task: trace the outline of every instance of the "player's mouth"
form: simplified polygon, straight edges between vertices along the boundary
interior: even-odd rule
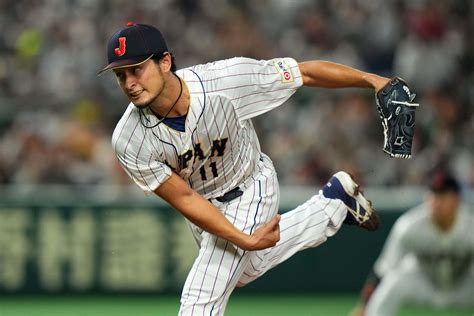
[[[131,92],[130,91],[129,95],[131,98],[135,98],[134,99],[139,97],[144,90],[142,89],[137,91]]]

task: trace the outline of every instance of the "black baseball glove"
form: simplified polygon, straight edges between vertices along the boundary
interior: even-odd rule
[[[388,82],[386,86],[379,91],[376,95],[376,101],[378,110],[381,118],[384,131],[384,143],[383,150],[392,157],[402,158],[411,159],[411,151],[415,125],[415,109],[420,105],[412,102],[416,95],[411,93],[407,85],[402,79],[395,77]]]

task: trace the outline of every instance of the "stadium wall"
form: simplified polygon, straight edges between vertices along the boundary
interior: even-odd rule
[[[106,187],[71,190],[60,186],[39,190],[27,187],[17,188],[10,187],[0,189],[0,294],[63,293],[175,293],[180,291],[198,250],[182,217],[157,198],[147,198],[133,188]],[[382,228],[373,234],[351,227],[345,227],[326,243],[316,249],[307,250],[295,256],[238,292],[300,292],[304,291],[323,292],[353,291],[359,289],[380,250],[393,222],[403,211],[419,202],[423,195],[421,189],[411,188],[410,194],[376,189],[368,190],[367,195],[376,197],[374,202],[381,214]],[[289,210],[312,194],[311,190],[306,188],[286,189],[282,191],[282,212]],[[403,199],[394,199],[400,195]]]

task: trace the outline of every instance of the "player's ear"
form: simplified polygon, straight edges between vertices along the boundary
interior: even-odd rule
[[[160,60],[159,66],[160,66],[162,72],[170,72],[172,65],[172,58],[170,53],[169,52],[165,52]]]

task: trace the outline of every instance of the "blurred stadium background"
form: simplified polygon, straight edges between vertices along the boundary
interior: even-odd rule
[[[110,145],[111,134],[127,103],[110,74],[97,79],[96,72],[106,63],[105,44],[109,35],[129,21],[153,24],[161,29],[180,67],[236,56],[266,59],[281,56],[291,56],[298,60],[323,59],[342,63],[387,76],[399,75],[406,79],[418,93],[417,129],[412,160],[391,159],[382,152],[382,132],[372,93],[351,89],[335,91],[303,88],[283,106],[255,120],[263,149],[274,160],[282,187],[282,213],[304,200],[336,170],[343,169],[352,172],[368,189],[368,193],[382,213],[383,229],[375,234],[365,234],[347,228],[319,249],[301,253],[247,288],[237,290],[229,305],[228,315],[346,315],[356,303],[358,292],[394,220],[404,211],[422,200],[425,182],[432,171],[441,167],[449,167],[463,183],[467,202],[474,204],[474,116],[474,2],[467,0],[356,0],[352,1],[278,0],[139,0],[135,1],[117,0],[0,0],[0,315],[175,315],[179,304],[179,292],[196,251],[182,220],[156,198],[146,197],[131,183],[116,161]],[[472,315],[472,311],[428,311],[412,307],[402,315]]]

